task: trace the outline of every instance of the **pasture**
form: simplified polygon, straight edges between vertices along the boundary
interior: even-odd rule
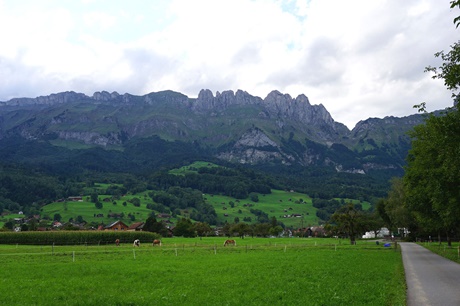
[[[249,198],[240,200],[230,197],[218,195],[213,195],[205,194],[206,201],[213,206],[220,221],[225,222],[233,223],[236,216],[243,222],[244,217],[251,217],[252,221],[247,223],[254,223],[258,217],[250,212],[251,209],[261,210],[268,214],[270,218],[274,216],[277,220],[282,222],[287,226],[297,228],[308,226],[318,225],[320,220],[316,216],[316,209],[312,205],[312,200],[308,195],[300,193],[278,190],[272,190],[272,193],[266,195],[258,194],[258,202],[251,201]],[[234,203],[233,207],[230,205],[230,201]],[[284,218],[285,215],[290,217]],[[298,214],[298,217],[293,216]]]
[[[4,305],[50,305],[54,304],[77,305],[302,305],[405,305],[405,290],[404,271],[400,252],[379,246],[374,243],[361,241],[355,246],[349,245],[347,241],[333,239],[279,238],[274,239],[254,238],[236,239],[237,245],[224,247],[225,238],[212,237],[200,239],[171,238],[162,240],[162,246],[152,246],[152,242],[141,242],[140,247],[133,248],[132,243],[126,243],[116,248],[115,243],[97,246],[80,245],[58,246],[0,245],[0,261],[2,265],[0,299]]]
[[[52,219],[55,214],[60,214],[62,218],[63,222],[67,222],[70,218],[75,218],[80,215],[86,222],[95,222],[107,224],[120,220],[127,224],[140,221],[144,221],[148,218],[152,211],[146,207],[147,197],[146,192],[133,195],[127,195],[118,200],[103,201],[106,199],[110,199],[111,195],[100,195],[99,200],[103,203],[103,207],[101,209],[97,209],[94,203],[90,202],[89,196],[85,196],[81,202],[76,201],[60,202],[54,202],[43,207],[42,210],[42,216],[47,216]],[[140,207],[136,207],[129,201],[136,197],[139,199],[141,203]],[[123,219],[119,216],[115,218],[110,218],[109,213],[115,213],[119,215],[123,214]],[[128,216],[133,216],[134,222]]]

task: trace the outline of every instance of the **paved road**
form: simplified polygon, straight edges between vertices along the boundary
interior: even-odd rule
[[[414,243],[400,243],[406,277],[407,288],[407,305],[412,306],[423,306],[427,305],[436,306],[460,306],[460,265],[431,252],[421,246]]]

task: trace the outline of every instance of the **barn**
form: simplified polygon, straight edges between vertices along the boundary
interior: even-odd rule
[[[129,226],[128,231],[141,231],[143,230],[144,222],[136,222]]]
[[[124,231],[128,230],[129,227],[125,224],[122,221],[118,220],[109,225],[105,227],[104,228],[105,231]]]

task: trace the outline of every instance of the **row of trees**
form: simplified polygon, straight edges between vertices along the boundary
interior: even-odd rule
[[[434,55],[443,61],[439,67],[427,67],[425,71],[433,73],[433,79],[442,79],[447,89],[451,91],[454,102],[454,106],[439,114],[426,114],[425,123],[414,128],[410,135],[413,139],[412,146],[407,159],[408,164],[403,178],[393,180],[391,189],[387,197],[379,202],[377,208],[387,225],[392,228],[403,227],[409,228],[413,236],[433,236],[446,237],[450,247],[452,237],[459,234],[460,230],[460,106],[458,102],[460,98],[458,91],[460,84],[460,42],[454,42],[449,52],[440,51]],[[451,1],[451,9],[460,8],[460,1]],[[425,103],[416,106],[421,112],[425,112]],[[460,16],[454,19],[454,24],[458,27],[460,23]]]

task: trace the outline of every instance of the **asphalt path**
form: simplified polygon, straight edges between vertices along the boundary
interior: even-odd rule
[[[407,305],[412,306],[449,306],[451,305],[460,306],[460,265],[431,252],[423,247],[415,243],[400,243],[405,272],[407,288]]]

